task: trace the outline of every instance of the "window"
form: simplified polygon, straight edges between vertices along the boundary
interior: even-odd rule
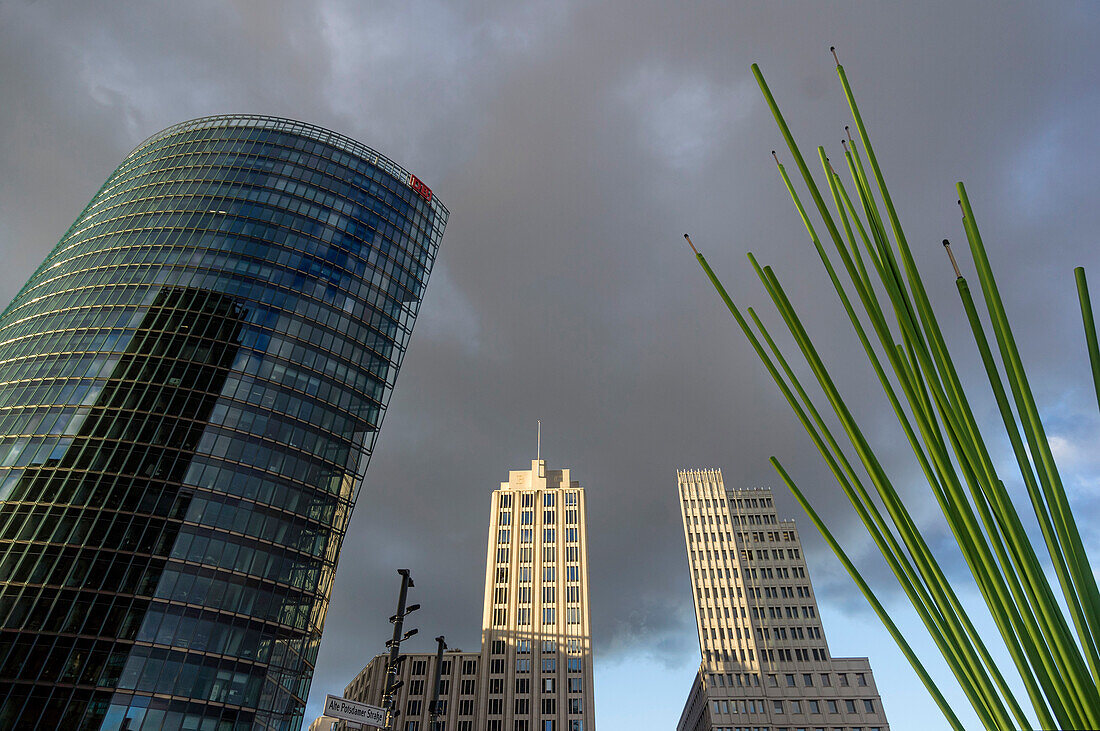
[[[521,497],[521,507],[531,507],[533,504],[533,493],[524,493]]]
[[[556,522],[555,511],[551,509],[552,510],[544,510],[543,524],[552,524]]]
[[[506,642],[503,640],[493,640],[491,644],[491,648],[492,654],[498,655],[500,654],[504,654],[506,650]]]
[[[504,674],[504,658],[495,658],[490,660],[490,672],[494,674]]]
[[[517,715],[526,715],[530,713],[530,698],[516,698],[514,704],[514,713]]]
[[[856,713],[856,705],[855,700],[849,699],[845,701],[846,711],[848,713]]]
[[[519,571],[518,579],[521,583],[530,582],[531,580],[531,566],[520,566]]]
[[[568,681],[569,691],[571,693],[582,693],[582,679],[577,677],[570,677]]]
[[[488,701],[488,713],[491,715],[501,715],[503,712],[503,699],[499,698],[490,698]]]
[[[579,719],[573,719],[569,721],[569,731],[583,731],[583,721]]]
[[[474,711],[474,701],[470,698],[465,700],[460,700],[459,705],[459,715],[473,715]],[[459,727],[461,728],[462,723],[460,720]]]
[[[568,659],[568,668],[569,672],[582,672],[582,658],[572,657]]]
[[[531,643],[530,639],[522,639],[517,641],[517,654],[529,654],[531,651]]]
[[[555,503],[555,494],[547,492],[543,496],[543,507],[554,507]]]
[[[849,682],[847,673],[838,673],[839,686],[844,687],[849,687]]]
[[[572,697],[568,699],[569,707],[569,714],[579,714],[583,712],[583,702],[581,698],[576,697]]]
[[[543,582],[551,582],[555,581],[555,566],[544,566],[543,571]],[[577,567],[568,567],[574,569]]]
[[[510,539],[510,529],[500,529],[498,532],[498,543],[503,544],[509,543]]]
[[[794,700],[790,702],[790,713],[795,714],[802,714],[801,701]]]
[[[783,706],[783,702],[780,700],[773,700],[773,712],[777,714],[782,714],[784,711]]]
[[[866,699],[862,702],[864,703],[865,712],[870,713],[875,713],[874,701],[870,699]]]
[[[520,539],[521,543],[530,543],[532,540],[532,529],[528,528],[524,528],[520,530]]]
[[[820,675],[821,681],[821,685],[824,687],[830,687],[831,683],[829,674],[824,673]]]
[[[815,700],[809,700],[808,703],[809,713],[816,714],[820,713],[820,709],[819,702]]]
[[[827,705],[828,713],[835,714],[839,712],[837,702],[834,700],[827,700]]]
[[[499,502],[499,507],[504,508],[510,508],[512,503],[510,494],[501,494]]]
[[[518,694],[526,694],[530,692],[530,678],[517,678],[515,682],[515,692]]]
[[[553,640],[543,640],[541,647],[541,652],[545,654],[548,653],[552,653],[556,651],[556,647]]]
[[[468,660],[464,660],[462,663],[462,674],[467,675],[471,675],[476,674],[477,670],[477,663],[476,659],[472,659]]]
[[[404,724],[405,731],[419,731],[420,727],[420,724],[418,720],[409,720]]]
[[[856,685],[862,687],[868,686],[867,685],[866,677],[864,673],[856,673]]]
[[[804,673],[803,676],[804,687],[810,687],[814,686],[812,674]]]
[[[555,679],[552,677],[548,677],[543,679],[543,684],[542,691],[550,693],[554,692],[555,686]]]
[[[517,623],[520,625],[531,625],[530,614],[530,608],[519,608],[517,611]]]
[[[555,624],[555,607],[543,607],[543,624]]]
[[[795,687],[795,678],[794,674],[785,674],[786,687]]]
[[[475,679],[463,679],[461,682],[461,694],[466,695],[470,695],[474,694],[475,690]]]
[[[501,511],[499,515],[498,521],[499,525],[504,526],[510,525],[511,521],[511,511]]]
[[[406,708],[406,716],[418,716],[422,714],[423,700],[413,700],[411,699],[407,701]]]
[[[414,675],[424,675],[426,672],[426,661],[422,660],[414,660],[411,667],[412,667],[411,674]]]
[[[531,664],[531,660],[528,658],[521,658],[516,660],[516,668],[517,672],[530,672]]]
[[[542,672],[556,672],[556,658],[550,657],[548,658],[542,658]]]
[[[409,688],[409,695],[423,695],[425,682],[424,680],[411,680]]]
[[[547,543],[551,543],[555,541],[555,528],[543,528],[543,541]]]
[[[489,694],[502,694],[504,691],[504,680],[501,678],[491,678],[489,682]]]

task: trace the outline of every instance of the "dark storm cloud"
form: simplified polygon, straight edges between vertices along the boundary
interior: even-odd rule
[[[1040,396],[1063,425],[1064,448],[1084,473],[1094,466],[1073,447],[1097,432],[1095,418],[1069,406],[1087,397],[1070,268],[1096,265],[1098,217],[1096,9],[1088,5],[1016,6],[728,3],[361,3],[357,2],[29,3],[0,3],[0,241],[6,265],[0,275],[0,299],[9,299],[126,152],[146,136],[178,120],[221,112],[272,113],[326,125],[380,149],[427,181],[452,211],[451,222],[344,550],[313,692],[337,691],[383,644],[400,565],[413,568],[424,636],[443,631],[453,646],[478,647],[488,498],[495,485],[535,456],[535,418],[544,420],[543,454],[553,466],[567,466],[588,490],[593,624],[598,657],[645,655],[673,664],[696,650],[675,492],[676,467],[722,467],[729,486],[777,485],[766,458],[779,455],[874,574],[881,572],[819,461],[679,238],[689,230],[742,306],[765,301],[743,254],[750,249],[775,268],[816,333],[828,363],[847,363],[854,344],[767,153],[782,143],[747,69],[759,61],[804,150],[820,143],[836,156],[847,114],[826,48],[838,45],[949,336],[966,347],[940,238],[961,238],[953,184],[966,180]],[[893,434],[868,370],[837,368],[838,379],[871,433]],[[805,525],[816,583],[824,599],[865,611]],[[903,478],[898,485],[927,520],[935,519],[904,446],[886,437],[878,445]],[[777,491],[783,512],[798,517],[794,503]]]

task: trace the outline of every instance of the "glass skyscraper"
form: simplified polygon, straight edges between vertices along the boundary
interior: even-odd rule
[[[265,116],[219,116],[184,122],[155,135],[129,154],[0,317],[0,729],[218,730],[295,729],[300,726],[341,544],[447,220],[447,211],[418,178],[359,142],[314,126]]]

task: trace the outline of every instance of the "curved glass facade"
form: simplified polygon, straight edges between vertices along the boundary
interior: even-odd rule
[[[235,116],[200,119],[174,126],[145,141],[124,160],[0,318],[0,729],[299,729],[339,551],[447,219],[447,211],[413,175],[358,142],[309,125],[267,117]]]

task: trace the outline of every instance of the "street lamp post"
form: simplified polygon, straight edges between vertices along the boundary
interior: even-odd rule
[[[396,692],[402,683],[397,680],[400,662],[405,658],[399,655],[401,642],[416,634],[418,630],[414,628],[402,634],[403,620],[410,613],[420,608],[420,604],[414,604],[406,607],[407,590],[415,585],[408,569],[399,569],[402,580],[398,601],[397,612],[389,619],[394,626],[392,639],[386,642],[389,653],[383,700],[383,707],[386,712],[386,729],[392,729],[397,716],[401,712],[394,707],[396,702]]]

